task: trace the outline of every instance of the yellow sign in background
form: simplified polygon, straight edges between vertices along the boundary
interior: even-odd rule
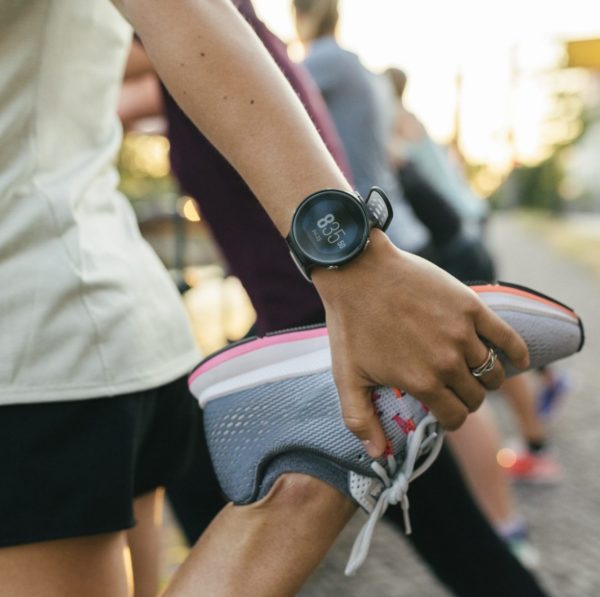
[[[600,69],[600,37],[594,39],[580,40],[567,42],[568,66],[585,68]]]

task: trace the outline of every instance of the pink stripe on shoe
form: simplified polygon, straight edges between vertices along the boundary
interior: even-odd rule
[[[224,351],[212,358],[210,357],[191,374],[188,381],[189,384],[193,383],[195,379],[207,371],[225,362],[240,356],[266,347],[325,336],[328,334],[327,328],[324,326],[318,328],[293,332],[279,334],[256,339]]]

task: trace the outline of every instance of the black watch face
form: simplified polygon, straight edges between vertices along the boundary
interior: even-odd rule
[[[310,260],[320,265],[336,265],[353,258],[363,248],[369,233],[369,224],[364,210],[361,206],[358,199],[348,194],[334,191],[325,191],[307,199],[304,203],[300,205],[293,221],[293,234],[295,242]]]

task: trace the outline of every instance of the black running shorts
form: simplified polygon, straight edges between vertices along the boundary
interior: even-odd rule
[[[173,481],[183,473],[191,457],[199,429],[200,410],[196,401],[188,392],[186,377],[161,387],[117,397],[48,403],[0,406],[0,547],[123,530],[134,526],[133,507],[134,498]]]

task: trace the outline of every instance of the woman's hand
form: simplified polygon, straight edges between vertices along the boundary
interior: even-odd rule
[[[380,456],[385,447],[385,436],[371,401],[371,390],[376,384],[400,388],[423,402],[446,429],[457,429],[469,413],[477,409],[484,398],[486,389],[497,389],[504,382],[504,371],[499,360],[491,372],[478,380],[470,372],[487,360],[489,350],[482,338],[502,350],[517,368],[528,367],[528,350],[521,337],[479,300],[475,292],[438,268],[422,259],[397,250],[380,231],[372,231],[370,244],[362,255],[353,262],[335,271],[315,270],[313,279],[325,304],[332,352],[334,376],[339,390],[344,418],[348,428],[360,438],[371,456]]]

